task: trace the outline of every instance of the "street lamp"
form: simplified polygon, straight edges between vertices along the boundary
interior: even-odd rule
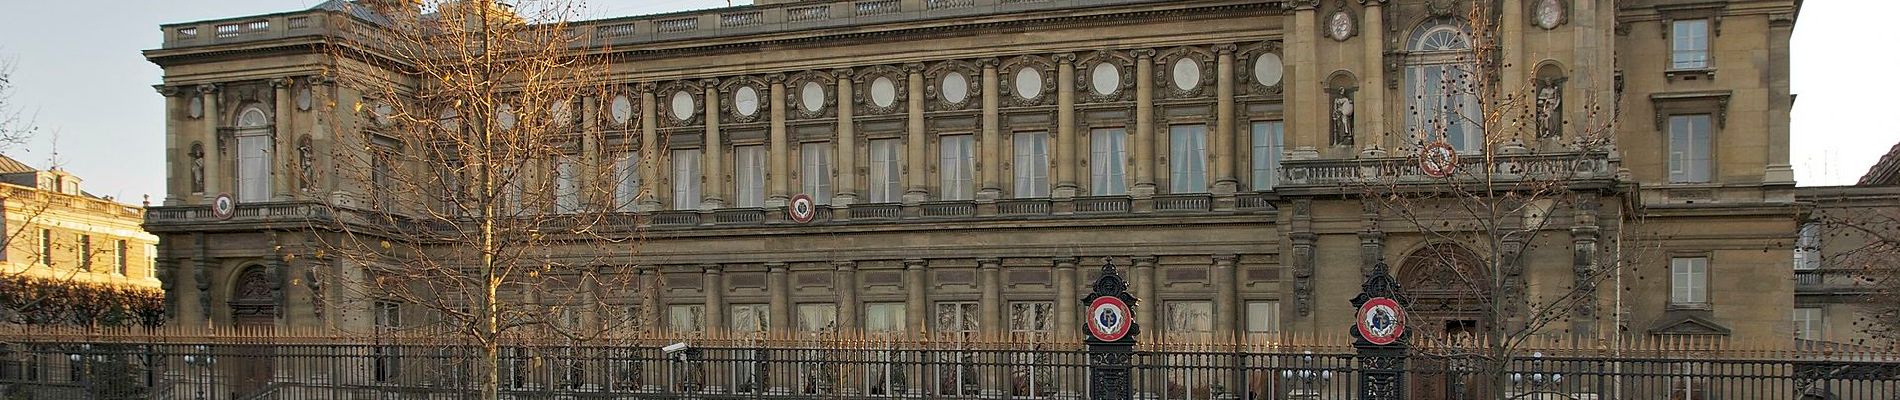
[[[1564,377],[1561,373],[1545,373],[1546,366],[1543,352],[1534,352],[1529,370],[1532,372],[1528,375],[1522,372],[1513,373],[1508,377],[1514,388],[1520,395],[1540,392],[1549,393],[1557,393]]]
[[[92,399],[93,395],[92,384],[94,380],[91,376],[90,361],[88,357],[91,352],[91,344],[81,344],[77,352],[68,354],[70,365],[73,370],[72,379],[78,383],[82,383],[81,387],[86,399]]]
[[[210,353],[206,345],[196,345],[193,353],[186,354],[183,359],[186,365],[199,369],[200,385],[195,385],[196,393],[195,399],[200,400],[205,400],[209,386],[208,375],[209,367],[216,361]]]
[[[1316,360],[1312,351],[1304,351],[1299,367],[1287,370],[1282,373],[1284,381],[1296,384],[1297,388],[1289,391],[1289,397],[1299,399],[1318,399],[1322,397],[1321,389],[1329,385],[1332,378],[1332,370],[1315,366]]]

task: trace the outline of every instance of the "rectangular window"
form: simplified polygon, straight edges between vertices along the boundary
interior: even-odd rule
[[[1246,332],[1253,334],[1279,333],[1279,303],[1275,301],[1254,301],[1246,303]]]
[[[1708,257],[1672,257],[1671,262],[1671,304],[1679,306],[1706,307],[1707,301],[1707,279]]]
[[[870,176],[868,202],[873,203],[890,203],[900,201],[903,190],[901,186],[902,163],[901,154],[903,150],[901,142],[897,139],[876,139],[870,141]]]
[[[1207,180],[1206,125],[1175,125],[1170,127],[1170,193],[1204,193],[1208,191]]]
[[[84,271],[93,272],[93,249],[91,235],[82,235],[78,236],[79,242],[79,247],[76,253],[76,258],[79,262],[80,268]]]
[[[811,197],[815,204],[827,204],[832,196],[832,183],[830,155],[831,147],[829,142],[802,143],[800,153],[801,161],[801,182],[803,193]]]
[[[1052,302],[1040,301],[1023,301],[1021,302],[1011,302],[1010,307],[1009,322],[1011,332],[1023,333],[1034,332],[1047,332],[1052,330],[1053,312],[1054,307]]]
[[[578,156],[564,155],[556,158],[554,167],[555,183],[556,212],[564,214],[575,213],[581,211],[581,186]]]
[[[673,175],[672,183],[673,187],[673,210],[697,210],[700,204],[701,194],[700,149],[674,149],[672,153]]]
[[[667,316],[669,329],[673,332],[680,333],[692,333],[701,332],[705,323],[705,308],[703,304],[681,304],[669,306]]]
[[[374,364],[374,381],[383,382],[391,380],[399,376],[402,370],[400,348],[393,346],[377,346],[372,349]],[[401,328],[401,310],[400,303],[389,301],[375,301],[374,306],[374,327],[377,332],[388,332]]]
[[[1252,153],[1251,158],[1251,175],[1253,188],[1257,191],[1269,191],[1277,184],[1281,158],[1283,153],[1284,125],[1283,121],[1260,121],[1252,123],[1251,130]]]
[[[837,308],[835,303],[805,303],[797,305],[796,310],[798,318],[798,331],[803,332],[817,333],[824,332],[836,332],[838,328],[836,319],[837,315]]]
[[[940,332],[951,333],[972,333],[979,329],[979,312],[978,304],[974,302],[938,302],[936,305],[937,327]]]
[[[386,210],[393,206],[394,181],[394,154],[389,150],[380,148],[372,151],[371,162],[370,180],[372,188],[374,204],[378,210]]]
[[[237,136],[238,156],[238,202],[260,202],[269,201],[271,196],[271,136],[264,134],[253,134]]]
[[[943,200],[969,200],[973,198],[974,188],[974,166],[973,137],[969,135],[940,136],[939,148],[940,152],[939,169],[940,179],[939,198]]]
[[[1797,338],[1805,340],[1823,340],[1824,320],[1823,309],[1818,307],[1798,307],[1793,310],[1793,320],[1795,325]]]
[[[1794,251],[1794,270],[1812,270],[1819,269],[1822,264],[1822,257],[1820,252],[1821,240],[1820,223],[1810,222],[1800,227]]]
[[[730,306],[729,318],[731,331],[735,333],[758,332],[764,332],[769,329],[770,311],[768,304],[735,304]]]
[[[50,229],[41,229],[39,237],[39,256],[41,264],[49,267],[53,265],[52,238],[52,233]]]
[[[1672,21],[1672,69],[1682,70],[1689,69],[1704,69],[1709,67],[1710,46],[1709,27],[1709,20],[1702,19]]]
[[[1034,198],[1049,197],[1050,185],[1049,181],[1048,136],[1047,132],[1017,132],[1013,135],[1014,147],[1014,158],[1013,169],[1015,173],[1014,195],[1018,198]]]
[[[871,332],[906,332],[907,308],[905,303],[889,302],[887,303],[866,303],[865,330]]]
[[[1089,160],[1091,172],[1091,194],[1097,196],[1127,194],[1126,169],[1126,131],[1122,128],[1100,128],[1091,131],[1091,152]]]
[[[1207,301],[1170,301],[1165,303],[1167,315],[1167,328],[1165,332],[1171,334],[1182,333],[1195,334],[1208,333],[1212,331],[1212,303]]]
[[[116,243],[115,256],[115,271],[118,275],[125,276],[128,271],[129,250],[128,241],[119,239]]]
[[[733,177],[736,188],[736,206],[744,208],[763,207],[765,196],[764,190],[766,170],[766,150],[764,145],[750,145],[734,147],[734,161],[735,167]]]
[[[622,153],[615,161],[615,176],[616,180],[615,193],[615,204],[612,209],[623,212],[634,211],[641,188],[640,165],[642,161],[637,151]]]
[[[1668,155],[1669,178],[1671,183],[1710,183],[1711,169],[1711,116],[1706,114],[1678,115],[1669,117],[1669,142]]]

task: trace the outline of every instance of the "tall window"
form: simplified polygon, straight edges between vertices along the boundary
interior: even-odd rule
[[[674,149],[672,153],[673,175],[673,209],[678,210],[694,210],[698,208],[700,202],[701,184],[700,161],[701,149]]]
[[[730,328],[733,333],[764,332],[771,328],[769,324],[770,317],[769,304],[735,304],[730,306]]]
[[[1671,261],[1671,304],[1679,306],[1705,307],[1707,303],[1707,279],[1708,257],[1673,257]]]
[[[1669,143],[1668,154],[1669,178],[1671,183],[1705,183],[1710,181],[1711,171],[1711,116],[1706,114],[1674,115],[1669,117]]]
[[[500,187],[499,201],[504,215],[514,215],[521,210],[521,200],[524,190],[523,177],[516,175],[516,169],[511,166],[502,166],[495,171]]]
[[[1246,303],[1246,331],[1251,334],[1263,334],[1279,332],[1279,304],[1275,301],[1254,301]]]
[[[764,178],[766,174],[766,154],[765,147],[761,145],[751,145],[734,147],[734,177],[736,188],[736,207],[762,207],[764,202]]]
[[[974,168],[973,137],[969,135],[953,135],[940,137],[940,161],[939,165],[940,183],[939,195],[942,200],[969,200],[973,198],[974,188]]]
[[[1710,41],[1709,32],[1709,20],[1703,19],[1673,20],[1671,30],[1671,69],[1682,70],[1709,68]]]
[[[372,196],[377,209],[386,210],[394,206],[393,194],[395,190],[394,185],[394,151],[393,147],[377,145],[371,152],[371,164],[370,177]]]
[[[615,193],[615,205],[613,209],[620,211],[632,211],[637,204],[641,184],[640,169],[641,158],[638,151],[629,151],[620,155],[615,161],[615,176],[616,180]]]
[[[1122,128],[1100,128],[1091,131],[1091,155],[1089,160],[1091,171],[1091,194],[1099,196],[1106,195],[1121,195],[1127,193],[1126,170],[1126,131]]]
[[[1050,189],[1048,152],[1047,148],[1048,136],[1047,132],[1018,132],[1013,135],[1014,146],[1015,196],[1019,198],[1031,198],[1048,197]]]
[[[119,275],[124,276],[128,273],[129,248],[127,240],[117,240],[115,252],[115,272]]]
[[[1824,331],[1824,318],[1823,309],[1818,307],[1798,307],[1793,310],[1793,321],[1795,325],[1797,338],[1805,340],[1822,340]]]
[[[1207,180],[1206,125],[1175,125],[1170,127],[1170,193],[1204,193],[1208,191]]]
[[[268,201],[271,195],[272,151],[272,144],[269,119],[261,109],[250,107],[240,113],[236,126],[238,173],[238,187],[237,200],[241,202],[255,202]]]
[[[401,372],[401,359],[400,348],[392,346],[378,346],[373,348],[374,372],[374,379],[378,382],[384,382],[398,377]],[[379,332],[388,332],[401,328],[401,304],[393,301],[375,301],[374,306],[374,328]]]
[[[673,332],[680,333],[701,332],[704,327],[705,319],[705,309],[703,304],[684,304],[682,305],[669,305],[668,310],[668,327]]]
[[[906,332],[907,309],[905,303],[893,302],[884,303],[866,303],[865,308],[865,329],[869,332]]]
[[[1406,59],[1406,97],[1411,102],[1406,112],[1408,129],[1415,139],[1425,142],[1444,140],[1457,150],[1470,151],[1478,149],[1482,144],[1479,103],[1472,83],[1478,67],[1473,58],[1469,37],[1463,28],[1453,23],[1445,22],[1422,27],[1411,36],[1409,48],[1411,52]]]
[[[76,258],[79,262],[81,269],[88,272],[93,272],[93,248],[91,236],[82,234],[78,236],[79,246],[76,253]]]
[[[556,212],[565,214],[579,212],[581,208],[581,189],[579,164],[576,156],[564,155],[556,158],[554,167],[555,183]]]
[[[834,332],[838,330],[836,318],[837,314],[837,308],[835,303],[803,303],[797,305],[796,310],[798,317],[798,331],[803,332],[815,333],[824,332]]]
[[[39,239],[39,256],[41,264],[49,267],[53,265],[52,240],[52,233],[50,229],[41,229]]]
[[[1794,251],[1794,270],[1813,270],[1821,267],[1822,259],[1820,251],[1821,241],[1821,224],[1816,222],[1811,222],[1801,225]]]
[[[1251,130],[1252,153],[1251,158],[1251,175],[1253,188],[1257,191],[1264,191],[1271,190],[1277,182],[1283,148],[1284,130],[1284,123],[1280,121],[1261,121],[1252,123]]]
[[[897,139],[876,139],[870,141],[870,177],[868,202],[873,203],[887,203],[900,201],[903,190],[901,186],[902,163],[901,154],[903,150],[901,142]]]
[[[936,314],[937,318],[936,325],[939,332],[950,333],[973,333],[979,329],[979,319],[978,304],[974,302],[937,302],[936,307]]]
[[[1165,332],[1171,334],[1193,334],[1208,333],[1212,331],[1212,303],[1207,301],[1170,301],[1165,303],[1167,315]]]
[[[803,192],[812,198],[815,204],[827,204],[832,195],[830,152],[831,148],[830,143],[825,142],[802,143],[800,153],[801,161],[801,183]]]
[[[1052,302],[1040,301],[1020,301],[1010,303],[1009,323],[1011,332],[1020,333],[1044,333],[1052,329],[1054,307]]]

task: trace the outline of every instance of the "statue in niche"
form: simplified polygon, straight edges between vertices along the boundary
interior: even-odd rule
[[[307,136],[299,139],[297,150],[298,179],[299,189],[305,191],[311,191],[315,189],[315,182],[311,139]]]
[[[204,161],[205,153],[202,143],[194,142],[189,150],[188,155],[190,157],[191,167],[190,173],[191,181],[191,192],[196,193],[203,193],[205,190],[205,168]]]
[[[1331,145],[1353,145],[1353,133],[1355,105],[1351,96],[1355,90],[1354,88],[1334,88],[1331,104]]]
[[[1538,137],[1543,138],[1559,137],[1562,133],[1562,78],[1541,80],[1537,88],[1535,102],[1535,116]]]

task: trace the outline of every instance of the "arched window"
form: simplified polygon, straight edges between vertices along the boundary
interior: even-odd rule
[[[1478,76],[1469,35],[1462,26],[1451,21],[1438,21],[1423,25],[1412,34],[1409,40],[1405,74],[1408,104],[1407,126],[1414,140],[1430,143],[1442,139],[1460,151],[1476,150],[1482,146],[1482,132],[1480,108],[1473,83]]]
[[[237,117],[235,134],[237,141],[237,199],[241,202],[260,202],[270,200],[271,192],[272,157],[272,138],[269,118],[260,108],[253,106],[244,108]]]

